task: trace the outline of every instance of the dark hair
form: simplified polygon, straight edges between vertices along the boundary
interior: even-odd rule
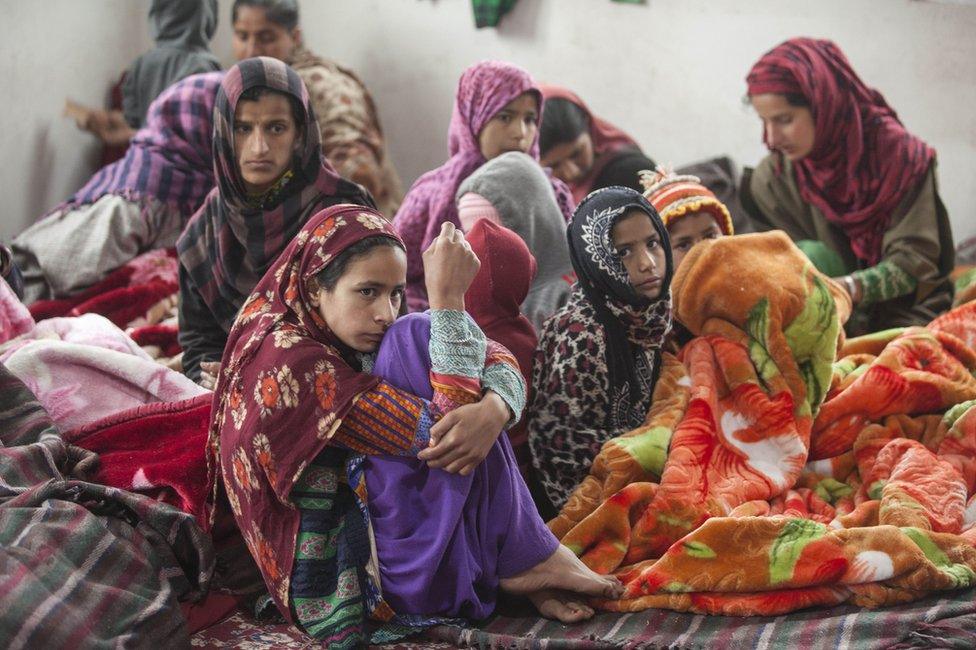
[[[802,93],[777,93],[781,94],[789,105],[795,107],[804,107],[809,108],[811,105],[808,99]],[[751,105],[751,95],[746,94],[742,99],[744,105]]]
[[[303,129],[305,125],[305,110],[297,98],[290,94],[267,86],[254,86],[244,91],[239,97],[238,102],[243,101],[257,101],[263,96],[269,94],[275,94],[285,97],[289,102],[291,112],[296,128]]]
[[[236,22],[238,17],[238,11],[240,7],[254,7],[263,9],[268,20],[290,31],[297,27],[299,20],[299,11],[297,0],[235,0],[232,9],[232,23]]]
[[[580,107],[568,99],[560,98],[553,98],[545,101],[539,132],[540,153],[545,153],[557,145],[574,141],[590,127],[590,119],[587,113]]]
[[[339,280],[345,272],[349,264],[356,259],[365,255],[373,249],[383,246],[404,250],[403,245],[397,240],[387,235],[374,235],[361,240],[350,246],[337,256],[324,268],[317,274],[316,279],[321,287],[328,291],[334,290]]]
[[[810,108],[810,102],[802,93],[786,93],[783,95],[789,106]]]

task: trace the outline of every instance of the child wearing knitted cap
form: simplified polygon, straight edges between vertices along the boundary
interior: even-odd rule
[[[668,167],[658,166],[656,171],[645,170],[640,172],[640,181],[645,189],[644,195],[659,213],[668,231],[671,244],[674,267],[678,269],[683,258],[693,245],[701,241],[734,234],[732,219],[728,209],[714,194],[701,183],[699,177],[688,175],[677,175]]]

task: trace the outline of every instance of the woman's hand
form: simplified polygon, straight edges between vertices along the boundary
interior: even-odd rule
[[[464,295],[480,269],[480,261],[471,249],[462,232],[451,223],[447,222],[442,225],[441,233],[431,244],[423,254],[423,260],[428,299],[431,309],[451,309],[464,311]]]
[[[417,457],[427,462],[430,468],[439,468],[451,473],[458,473],[465,476],[473,472],[486,456],[505,425],[513,417],[510,409],[501,397],[489,390],[479,402],[461,406],[449,412],[431,428],[431,438],[429,448],[420,452]]]
[[[200,378],[198,382],[201,386],[209,390],[214,390],[215,388],[220,369],[220,361],[203,361],[200,363],[201,371]]]

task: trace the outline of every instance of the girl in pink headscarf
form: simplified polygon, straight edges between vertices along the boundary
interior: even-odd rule
[[[508,151],[521,151],[538,160],[538,127],[543,105],[542,94],[531,76],[524,70],[512,64],[499,61],[485,61],[467,68],[460,77],[448,135],[450,157],[444,165],[421,176],[410,189],[394,219],[395,229],[405,243],[408,261],[407,280],[407,298],[410,311],[426,310],[427,302],[421,253],[438,234],[443,223],[448,221],[460,227],[455,197],[457,190],[463,180],[488,160]],[[574,205],[567,187],[559,180],[553,178],[553,186],[567,221],[571,215]]]

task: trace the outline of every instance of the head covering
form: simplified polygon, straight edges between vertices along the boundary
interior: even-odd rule
[[[514,354],[528,386],[531,382],[532,359],[538,340],[532,324],[520,311],[536,271],[536,260],[520,237],[510,230],[487,220],[479,220],[467,235],[467,241],[481,262],[481,267],[465,296],[465,308],[488,338],[501,344]]]
[[[520,152],[509,152],[489,161],[469,176],[462,184],[457,193],[459,199],[466,194],[474,193],[488,200],[498,213],[502,225],[516,233],[525,243],[538,264],[538,271],[522,306],[522,311],[537,328],[568,300],[574,278],[566,238],[566,224],[549,179],[536,160]]]
[[[645,187],[644,196],[656,209],[666,227],[687,215],[702,212],[710,214],[724,235],[729,236],[734,234],[733,222],[728,208],[707,188],[703,185],[698,177],[693,175],[679,175],[670,169],[660,166],[654,171],[647,170],[640,172],[640,182]]]
[[[637,388],[648,382],[640,379],[634,360],[633,348],[641,348],[653,352],[655,377],[659,364],[660,349],[671,324],[670,284],[673,274],[673,264],[667,231],[657,212],[640,193],[632,189],[616,186],[595,191],[586,197],[577,209],[568,229],[570,255],[578,280],[579,291],[592,308],[597,321],[605,333],[606,345],[606,363],[610,384],[612,402],[618,414],[628,411],[641,397]],[[638,294],[629,282],[626,270],[612,243],[611,231],[617,220],[632,209],[644,212],[652,222],[666,254],[666,270],[662,280],[660,297],[652,301]],[[615,418],[622,424],[626,419],[617,414]]]
[[[127,72],[123,86],[123,108],[126,121],[134,128],[140,128],[145,122],[149,105],[163,91],[172,84],[190,75],[194,74],[221,70],[220,63],[209,50],[209,44],[216,30],[218,17],[217,0],[153,0],[149,13],[150,30],[156,47],[135,60]]]
[[[568,89],[560,86],[541,84],[540,88],[545,100],[556,99],[564,99],[574,104],[584,112],[589,119],[589,133],[592,141],[594,157],[593,167],[585,177],[574,183],[570,187],[575,201],[579,203],[590,191],[593,184],[606,164],[613,158],[612,154],[622,150],[640,148],[633,138],[612,124],[594,115],[582,100],[575,93]]]
[[[316,119],[300,76],[282,62],[266,56],[241,61],[227,72],[218,94],[214,111],[213,157],[217,187],[191,221],[177,243],[181,263],[202,297],[225,330],[229,331],[239,308],[258,281],[311,215],[329,205],[342,202],[372,204],[360,187],[339,177],[322,153]],[[303,106],[304,120],[290,178],[283,176],[284,184],[257,207],[248,195],[234,152],[233,131],[234,115],[239,98],[247,90],[261,85],[291,96]]]
[[[354,353],[335,336],[312,303],[311,280],[342,252],[367,237],[384,236],[399,240],[386,220],[373,209],[343,203],[324,210],[311,217],[256,286],[230,332],[215,393],[208,454],[212,468],[219,464],[229,500],[245,539],[281,612],[290,618],[289,581],[293,566],[299,513],[288,497],[305,467],[322,451],[357,398],[380,383],[380,378],[362,372]]]
[[[605,442],[642,424],[647,416],[661,364],[661,351],[671,326],[670,285],[673,267],[667,231],[653,207],[636,190],[615,186],[593,192],[578,206],[568,230],[569,246],[578,281],[569,302],[546,322],[541,333],[533,373],[534,399],[529,414],[529,440],[536,476],[553,506],[561,506],[584,478],[592,462]],[[652,301],[640,295],[631,287],[625,267],[613,246],[611,232],[616,221],[633,209],[648,215],[666,253],[660,296]]]
[[[763,55],[750,71],[747,79],[749,96],[768,93],[801,95],[808,101],[815,125],[815,142],[810,154],[792,164],[801,196],[823,213],[827,220],[841,228],[850,240],[852,250],[858,258],[871,265],[880,261],[883,237],[895,209],[906,196],[917,188],[935,156],[935,151],[924,142],[906,131],[893,110],[878,91],[864,84],[839,48],[831,41],[797,37],[785,42]]]
[[[421,176],[410,189],[395,217],[395,227],[407,245],[408,265],[408,298],[412,309],[424,308],[426,304],[421,253],[439,233],[444,221],[460,226],[454,197],[461,182],[486,161],[480,150],[478,137],[484,127],[504,106],[524,93],[530,92],[538,98],[540,115],[542,110],[541,93],[529,73],[515,65],[500,61],[484,61],[471,66],[463,72],[459,81],[448,134],[449,159],[444,165]],[[551,180],[567,219],[572,209],[572,202],[565,185],[556,179]],[[538,143],[536,139],[528,154],[538,161]]]
[[[123,159],[102,168],[66,202],[54,209],[51,213],[91,204],[108,194],[118,195],[135,202],[151,198],[177,210],[187,218],[197,210],[214,185],[213,164],[211,149],[213,108],[223,75],[221,71],[189,76],[166,89],[151,105],[145,126],[133,137]]]

